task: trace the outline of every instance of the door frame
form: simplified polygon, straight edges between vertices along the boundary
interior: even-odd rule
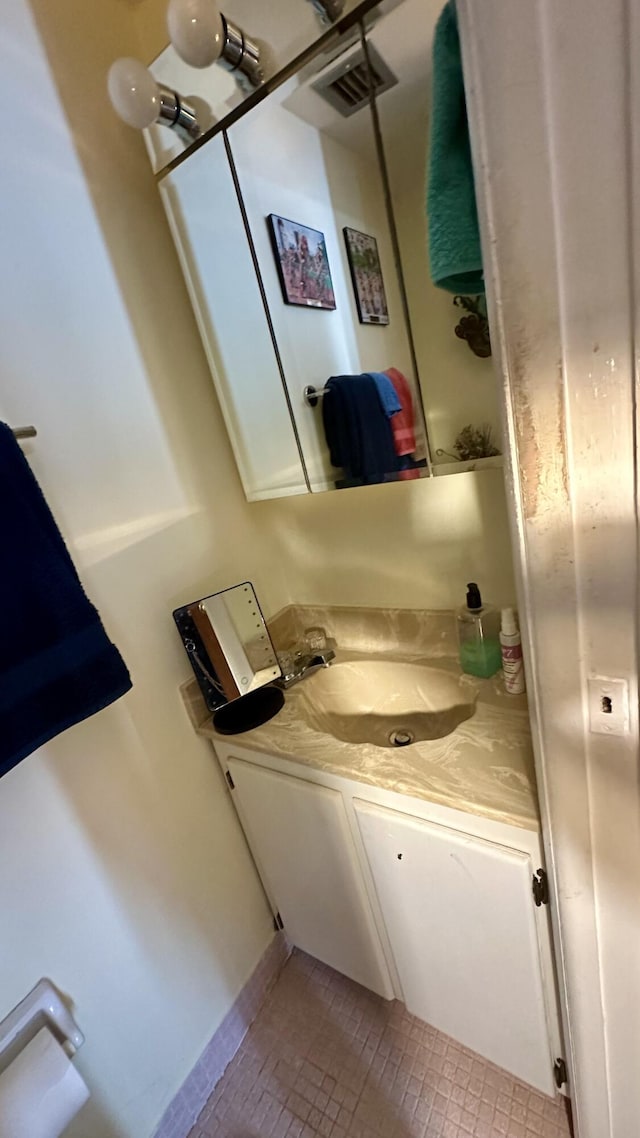
[[[638,262],[632,191],[638,186],[640,13],[626,0],[562,0],[457,0],[494,356],[500,381],[505,427],[506,477],[547,867],[552,890],[552,915],[568,1071],[579,1138],[629,1138],[640,1116],[640,978],[637,963],[640,940],[640,826],[638,762],[638,576],[634,295]],[[622,737],[589,731],[588,677],[625,676],[630,688],[629,732]]]

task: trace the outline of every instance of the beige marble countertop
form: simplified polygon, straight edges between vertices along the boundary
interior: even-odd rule
[[[312,698],[313,675],[286,691],[284,707],[274,719],[260,727],[231,737],[217,735],[194,680],[183,686],[183,699],[197,732],[214,741],[236,742],[239,746],[282,757],[308,767],[404,795],[408,795],[531,830],[539,830],[539,816],[526,696],[507,696],[500,675],[486,681],[462,675],[454,651],[456,633],[452,614],[387,611],[383,622],[379,610],[331,609],[291,606],[269,625],[278,648],[298,638],[301,628],[322,624],[338,643],[337,662],[367,658],[406,661],[439,667],[456,677],[466,700],[476,700],[476,712],[446,736],[398,748],[344,742],[314,728],[305,720],[303,702]],[[372,628],[371,612],[379,622],[376,632]]]

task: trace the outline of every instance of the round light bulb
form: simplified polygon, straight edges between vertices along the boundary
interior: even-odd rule
[[[167,24],[171,43],[183,61],[196,68],[205,68],[214,63],[221,55],[225,40],[224,23],[215,0],[170,0],[167,12]]]
[[[161,109],[160,93],[158,85],[150,72],[138,61],[132,58],[120,58],[113,63],[108,73],[108,90],[111,102],[116,112],[124,122],[133,127],[140,129],[148,127],[157,120]]]

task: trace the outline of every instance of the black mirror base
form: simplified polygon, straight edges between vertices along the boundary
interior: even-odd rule
[[[269,721],[280,711],[284,704],[284,692],[271,684],[247,694],[217,710],[213,717],[213,726],[220,735],[236,735],[253,729]]]

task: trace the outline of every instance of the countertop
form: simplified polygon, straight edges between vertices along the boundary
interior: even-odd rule
[[[526,696],[506,695],[500,674],[486,681],[462,675],[456,658],[451,655],[452,642],[448,633],[439,635],[428,652],[417,653],[415,640],[401,644],[396,636],[392,651],[380,651],[389,645],[379,642],[358,653],[351,644],[337,654],[336,662],[351,659],[379,659],[405,661],[435,666],[455,675],[467,698],[477,698],[475,713],[443,738],[420,742],[398,748],[344,742],[311,727],[303,717],[304,688],[313,684],[313,675],[286,691],[285,705],[274,719],[260,727],[231,737],[217,735],[194,679],[183,687],[184,703],[198,733],[212,741],[237,742],[238,746],[282,757],[307,767],[404,795],[408,795],[531,830],[539,830],[539,813]],[[330,625],[327,611],[307,609],[308,627],[323,617],[325,626]]]

